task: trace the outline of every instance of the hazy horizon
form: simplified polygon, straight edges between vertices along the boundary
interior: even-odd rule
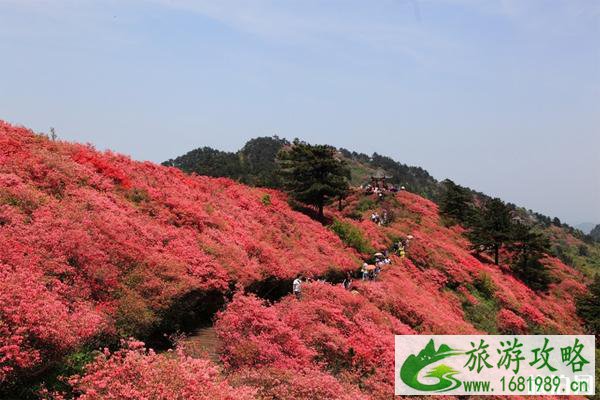
[[[458,183],[576,225],[585,222],[600,222],[600,3],[582,0],[547,2],[539,0],[337,1],[274,1],[111,0],[0,0],[0,107],[0,118],[43,132],[54,126],[61,139],[92,143],[97,147],[131,155],[135,159],[160,162],[205,145],[234,152],[250,138],[260,136],[298,137],[312,143],[325,143],[369,154],[377,152],[407,164],[423,167],[438,179],[450,178]]]

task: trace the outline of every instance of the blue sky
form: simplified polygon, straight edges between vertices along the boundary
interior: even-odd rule
[[[340,146],[368,153],[376,151],[409,164],[422,166],[439,179],[446,178],[575,224],[586,221],[600,223],[600,2],[596,0],[428,0],[301,1],[85,0],[0,0],[0,118],[45,132],[52,125],[63,139],[94,143],[98,149],[109,148],[145,160],[162,161],[203,145],[235,151],[250,137],[273,134]]]

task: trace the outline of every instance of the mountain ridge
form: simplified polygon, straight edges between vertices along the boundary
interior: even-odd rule
[[[233,152],[219,150],[209,147],[197,148],[175,158],[162,162],[162,165],[177,167],[188,173],[193,172],[198,174],[219,177],[227,177],[251,185],[281,188],[281,183],[274,178],[274,172],[276,168],[275,157],[279,149],[290,144],[289,140],[275,136],[258,137],[248,140],[240,150]],[[379,173],[383,173],[390,178],[391,183],[404,186],[411,191],[438,203],[443,190],[442,182],[433,177],[427,170],[419,166],[412,166],[399,162],[388,156],[382,155],[376,152],[370,155],[342,148],[336,148],[339,153],[348,164],[351,170],[351,183],[355,186],[359,186],[368,182],[370,175]],[[550,217],[526,208],[515,205],[537,219],[539,223],[546,225],[557,224],[569,230],[571,234],[582,236],[589,233],[565,223],[554,217]],[[246,160],[249,156],[263,160],[261,165],[251,164],[250,168],[245,168]],[[485,198],[492,197],[471,188],[465,187],[471,194]],[[591,231],[594,226],[585,226]],[[260,149],[260,155],[253,153]],[[263,173],[263,179],[258,176]],[[264,176],[270,176],[266,180]]]

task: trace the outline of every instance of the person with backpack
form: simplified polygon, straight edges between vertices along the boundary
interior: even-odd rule
[[[300,300],[301,298],[301,291],[302,279],[302,275],[298,275],[296,279],[293,282],[292,286],[293,292],[297,299]]]

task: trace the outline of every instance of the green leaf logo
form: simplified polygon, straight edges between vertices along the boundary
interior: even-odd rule
[[[464,354],[464,352],[450,348],[447,344],[442,344],[437,351],[432,338],[421,352],[416,356],[413,354],[409,355],[403,364],[400,371],[400,378],[404,383],[412,388],[417,390],[430,392],[434,391],[439,392],[443,392],[455,389],[461,385],[460,381],[453,376],[460,373],[451,367],[444,364],[440,364],[429,371],[424,377],[437,378],[438,382],[431,384],[426,384],[422,383],[418,380],[418,376],[421,370],[430,365],[448,357]]]

